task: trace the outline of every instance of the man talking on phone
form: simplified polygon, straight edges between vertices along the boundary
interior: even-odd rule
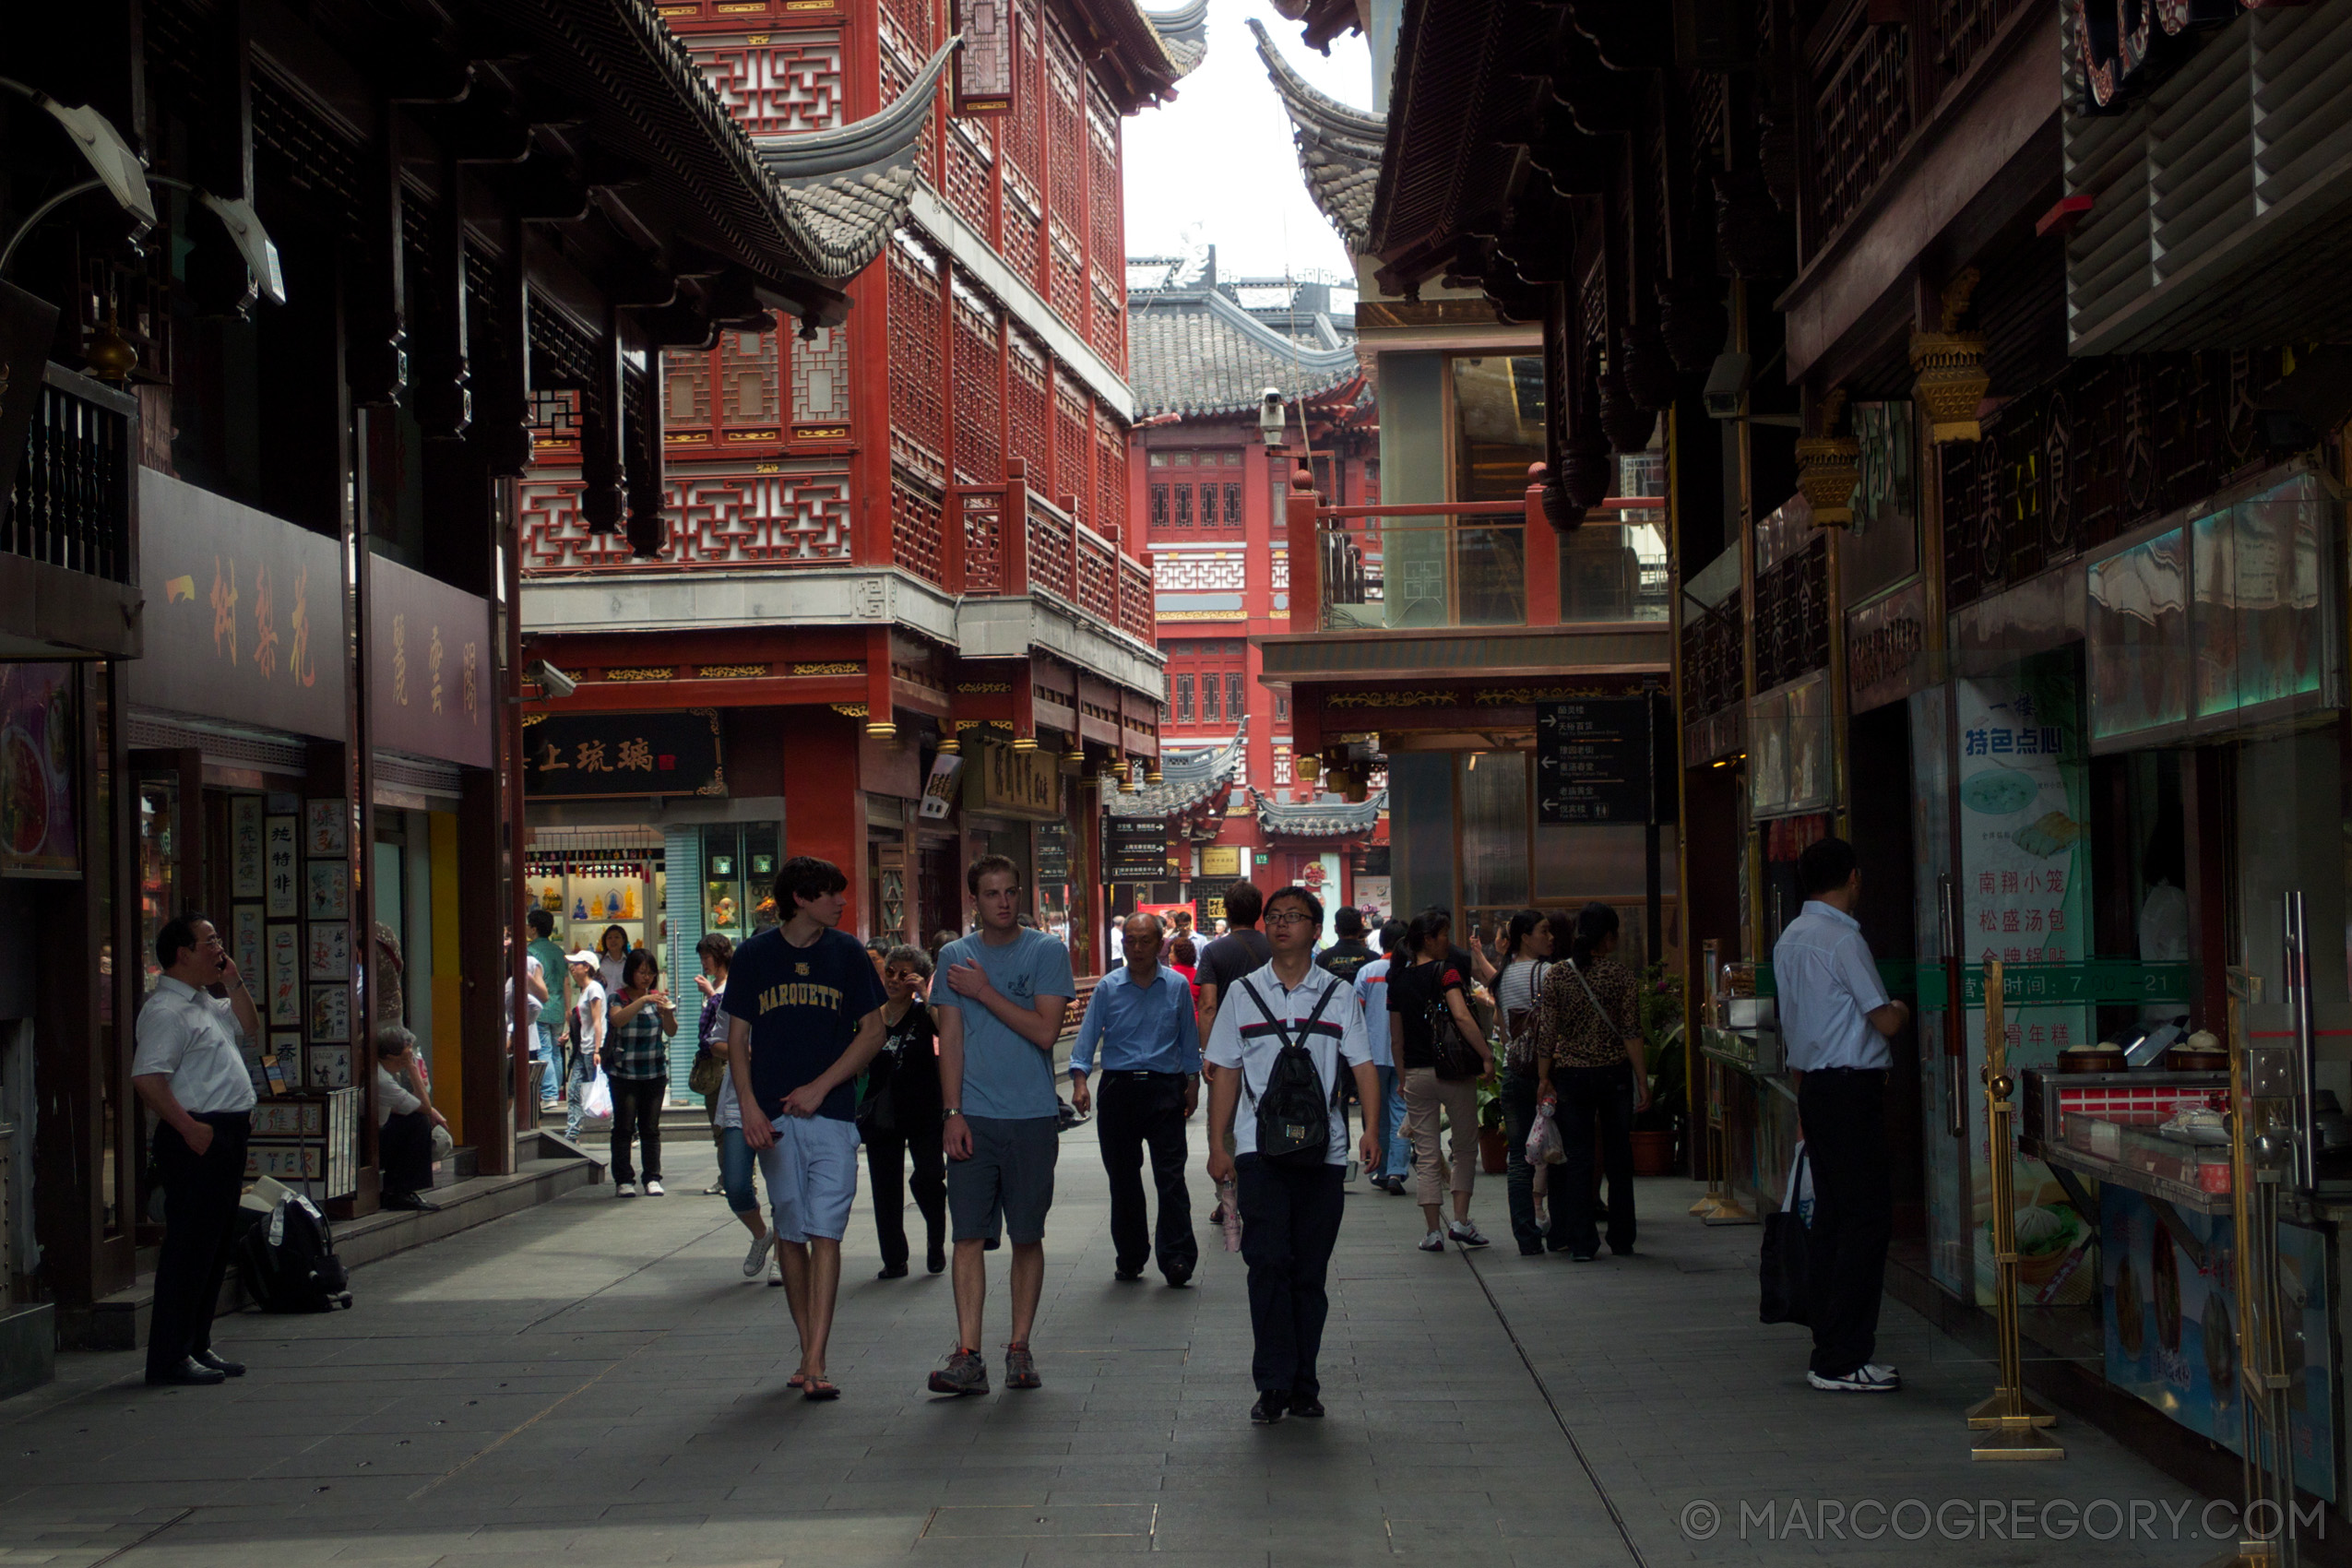
[[[190,913],[166,922],[157,935],[156,956],[164,971],[137,1016],[132,1084],[154,1120],[153,1155],[165,1206],[165,1233],[156,1272],[146,1381],[151,1384],[217,1384],[247,1370],[211,1349],[211,1324],[227,1270],[232,1227],[244,1175],[251,1113],[257,1100],[241,1039],[259,1039],[259,1016],[212,922]]]

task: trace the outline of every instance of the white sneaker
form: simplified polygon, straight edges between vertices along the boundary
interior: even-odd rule
[[[637,1191],[634,1182],[624,1182],[616,1184],[615,1191],[616,1197],[626,1198],[637,1196]]]
[[[1459,1247],[1472,1249],[1484,1247],[1490,1244],[1489,1240],[1478,1229],[1473,1222],[1467,1220],[1454,1220],[1448,1229],[1448,1237]]]
[[[780,1257],[772,1253],[768,1263],[766,1282],[767,1286],[778,1288],[783,1287],[784,1281],[780,1267]]]
[[[666,1195],[663,1187],[659,1179],[648,1179],[644,1185],[644,1194],[647,1196],[659,1196]]]
[[[1827,1377],[1809,1371],[1808,1381],[1814,1389],[1833,1392],[1893,1392],[1901,1388],[1899,1373],[1891,1366],[1874,1363],[1867,1363],[1843,1377]]]
[[[774,1232],[764,1232],[749,1248],[742,1264],[742,1276],[747,1278],[756,1278],[760,1274],[764,1264],[773,1257],[775,1241]]]
[[[1445,1249],[1445,1241],[1443,1231],[1431,1230],[1417,1244],[1419,1250],[1431,1253],[1443,1253]]]

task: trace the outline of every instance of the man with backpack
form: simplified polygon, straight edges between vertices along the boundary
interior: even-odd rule
[[[1205,1058],[1218,1068],[1211,1092],[1208,1173],[1214,1181],[1236,1180],[1253,1333],[1254,1424],[1270,1425],[1290,1415],[1323,1417],[1316,1360],[1328,1307],[1324,1280],[1342,1218],[1348,1132],[1336,1093],[1343,1071],[1352,1075],[1360,1100],[1374,1104],[1379,1091],[1364,1022],[1351,986],[1313,962],[1313,946],[1324,922],[1321,902],[1308,888],[1290,885],[1267,898],[1263,917],[1272,956],[1265,966],[1235,980],[1211,1033]],[[1360,1157],[1368,1169],[1379,1161],[1380,1139],[1369,1126],[1360,1140]]]

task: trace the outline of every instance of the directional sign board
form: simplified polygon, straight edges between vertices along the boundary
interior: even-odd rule
[[[1539,822],[1547,824],[1647,824],[1650,811],[1652,754],[1651,703],[1645,695],[1538,703],[1535,756]]]
[[[1119,817],[1105,811],[1101,816],[1101,850],[1102,880],[1107,883],[1151,883],[1169,879],[1172,875],[1168,864],[1166,823],[1159,817]]]

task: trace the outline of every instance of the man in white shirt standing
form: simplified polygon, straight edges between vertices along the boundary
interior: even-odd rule
[[[1336,1095],[1341,1071],[1351,1072],[1362,1104],[1376,1104],[1379,1090],[1364,1022],[1351,985],[1313,963],[1313,945],[1323,926],[1323,906],[1310,889],[1290,885],[1267,898],[1263,920],[1273,956],[1266,965],[1233,982],[1214,1023],[1205,1060],[1222,1069],[1212,1081],[1207,1172],[1213,1180],[1236,1179],[1254,1343],[1252,1373],[1259,1396],[1250,1414],[1253,1424],[1270,1425],[1290,1415],[1323,1417],[1316,1361],[1328,1307],[1324,1278],[1341,1223],[1348,1150],[1346,1120]],[[1294,1044],[1311,1056],[1329,1133],[1318,1162],[1310,1144],[1289,1154],[1261,1150],[1259,1104],[1274,1093],[1277,1061]],[[1368,1125],[1360,1145],[1365,1169],[1375,1168],[1380,1153],[1379,1134]]]
[[[1885,1093],[1891,1057],[1888,1042],[1908,1021],[1908,1006],[1888,997],[1853,911],[1859,898],[1860,878],[1855,849],[1841,838],[1826,837],[1805,849],[1797,865],[1804,909],[1783,932],[1774,951],[1774,979],[1788,1069],[1797,1074],[1800,1120],[1811,1164],[1814,1205],[1808,1242],[1810,1315],[1815,1339],[1808,1379],[1813,1388],[1835,1392],[1886,1392],[1901,1387],[1895,1368],[1871,1361],[1892,1222],[1892,1179],[1885,1146]]]
[[[156,1272],[146,1380],[150,1384],[218,1384],[247,1369],[212,1352],[211,1322],[228,1266],[232,1226],[244,1176],[251,1115],[256,1098],[242,1041],[260,1038],[257,1011],[211,921],[188,914],[167,921],[158,933],[156,953],[164,972],[137,1016],[132,1086],[156,1123],[152,1149],[165,1205],[165,1234]],[[226,999],[208,994],[214,983],[225,987]]]

